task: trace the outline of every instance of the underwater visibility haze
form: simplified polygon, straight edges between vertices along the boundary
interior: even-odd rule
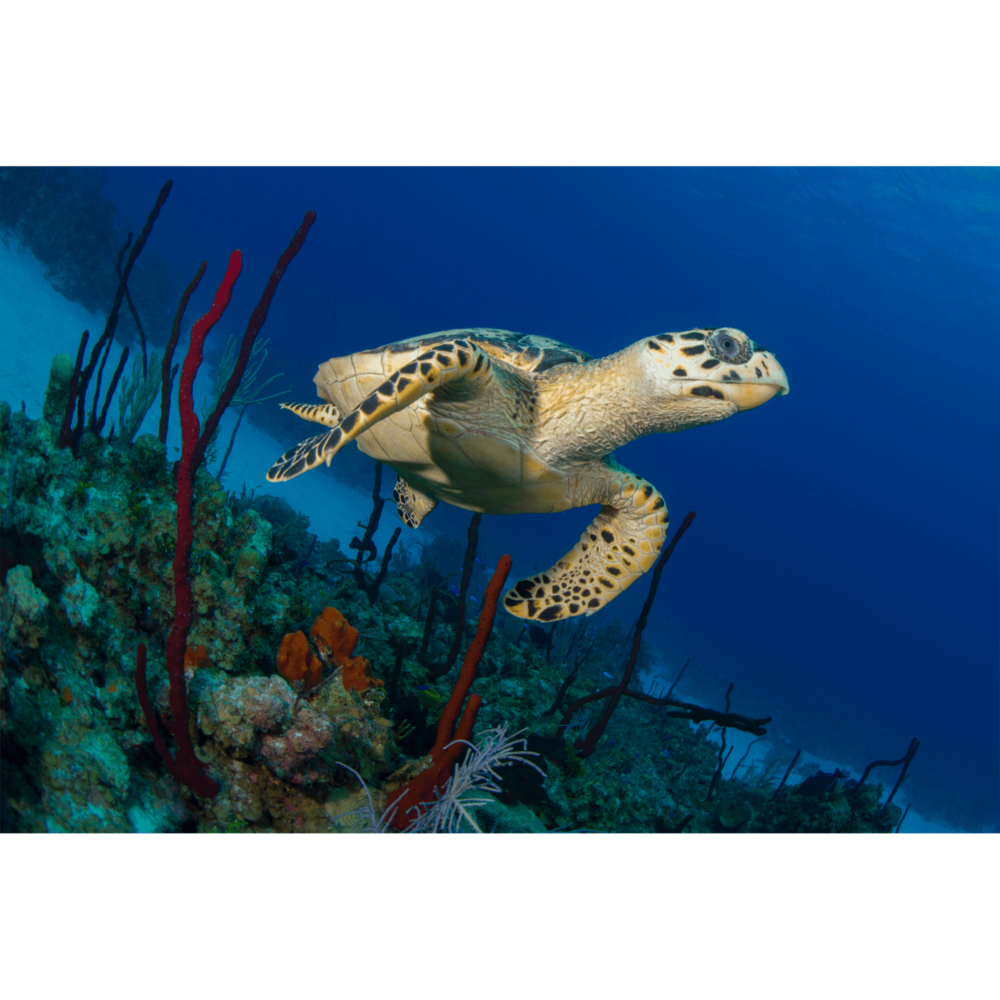
[[[662,832],[999,830],[1000,777],[998,390],[993,361],[1000,322],[1000,171],[991,169],[115,168],[103,171],[0,169],[0,400],[2,722],[4,830],[593,830]],[[430,421],[419,399],[436,399],[437,461],[464,475],[469,454],[450,442],[468,421],[507,428],[550,419],[515,489],[502,476],[512,453],[479,438],[479,480],[427,500],[434,479],[403,420]],[[182,496],[196,436],[208,424],[203,459]],[[92,352],[117,301],[117,325],[102,361]],[[444,331],[446,336],[380,357],[375,349]],[[178,302],[204,259],[208,266],[177,324]],[[372,455],[413,473],[394,498],[395,472]],[[553,485],[553,472],[573,468],[573,488]]]

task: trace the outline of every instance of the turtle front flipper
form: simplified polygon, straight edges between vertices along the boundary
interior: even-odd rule
[[[270,482],[286,481],[325,462],[328,466],[339,450],[374,424],[412,404],[428,393],[447,383],[461,379],[465,383],[478,381],[485,385],[490,376],[492,367],[489,355],[467,340],[460,338],[430,345],[423,353],[393,373],[326,434],[304,441],[284,454],[269,470],[266,477]],[[316,413],[306,415],[309,406],[286,406],[305,418],[323,423],[330,410],[337,412],[335,407],[315,406]]]
[[[587,491],[596,494],[592,502],[602,502],[601,511],[581,536],[575,547],[547,571],[519,582],[505,595],[504,606],[513,615],[531,620],[554,621],[578,615],[592,615],[620,594],[654,565],[667,533],[668,513],[662,496],[648,483],[619,466],[612,460],[605,460],[594,477],[589,470],[585,484]]]
[[[400,517],[407,526],[414,529],[418,527],[426,515],[432,511],[439,501],[410,484],[401,476],[397,475],[397,480],[393,495]]]
[[[340,423],[341,415],[337,407],[333,403],[319,404],[291,404],[283,402],[279,404],[280,408],[286,409],[305,420],[321,424],[330,427],[335,427]]]

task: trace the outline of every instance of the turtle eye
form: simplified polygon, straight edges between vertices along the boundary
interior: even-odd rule
[[[743,363],[749,360],[752,354],[752,349],[747,337],[739,331],[729,328],[721,328],[712,332],[708,339],[707,344],[710,353],[719,360],[729,363]]]

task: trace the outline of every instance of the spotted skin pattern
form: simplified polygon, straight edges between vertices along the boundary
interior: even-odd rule
[[[669,520],[663,497],[649,483],[633,474],[613,460],[606,460],[601,485],[609,491],[599,514],[583,533],[575,547],[547,571],[518,582],[504,597],[504,607],[515,616],[547,623],[579,615],[592,615],[626,589],[653,566],[666,537]]]

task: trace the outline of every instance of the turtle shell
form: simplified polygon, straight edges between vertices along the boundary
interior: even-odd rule
[[[387,353],[391,355],[406,354],[415,350],[419,353],[432,343],[461,337],[469,340],[481,347],[493,357],[525,372],[541,372],[560,364],[585,362],[591,360],[591,356],[585,352],[550,338],[490,328],[452,330],[406,339],[375,350],[372,354]]]

